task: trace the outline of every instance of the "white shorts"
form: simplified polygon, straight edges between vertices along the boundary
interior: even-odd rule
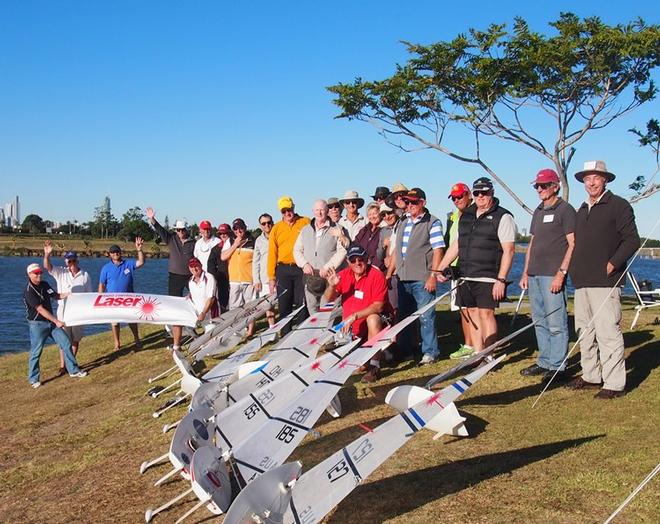
[[[242,306],[247,302],[254,298],[255,293],[253,284],[249,283],[230,282],[228,308],[231,309]]]

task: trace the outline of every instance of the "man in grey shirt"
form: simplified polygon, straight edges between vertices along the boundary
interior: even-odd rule
[[[521,371],[522,376],[542,375],[542,380],[549,380],[557,371],[564,372],[564,358],[567,352],[569,338],[565,288],[566,277],[574,246],[574,236],[576,220],[576,212],[573,207],[558,196],[560,182],[557,173],[550,168],[539,171],[533,183],[541,202],[533,216],[530,229],[531,237],[526,253],[524,270],[519,284],[522,289],[528,289],[532,313],[532,319],[536,322],[535,329],[539,352],[537,362]]]
[[[255,241],[252,263],[253,286],[257,296],[262,297],[269,294],[269,281],[267,271],[269,240],[269,236],[274,223],[271,215],[267,213],[263,213],[258,220],[262,234],[257,237]],[[275,322],[273,309],[269,309],[266,314],[269,325],[272,326]]]

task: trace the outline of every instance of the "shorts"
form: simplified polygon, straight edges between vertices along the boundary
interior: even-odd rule
[[[488,282],[478,282],[465,280],[462,285],[457,288],[457,295],[456,304],[461,307],[487,309],[496,309],[500,303],[493,299],[492,292],[494,283]]]
[[[83,338],[84,334],[84,326],[80,325],[78,326],[66,326],[63,328],[69,338],[71,342],[79,342]]]
[[[229,284],[229,298],[228,307],[230,310],[243,305],[254,298],[255,293],[253,284],[249,283],[231,282]]]

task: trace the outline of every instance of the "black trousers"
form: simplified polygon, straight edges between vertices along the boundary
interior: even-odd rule
[[[184,291],[187,287],[189,281],[191,277],[190,274],[186,275],[177,274],[169,273],[168,284],[168,295],[173,296],[184,297]]]
[[[304,305],[304,286],[302,269],[295,265],[277,264],[275,274],[277,282],[277,293],[281,295],[278,299],[279,315],[281,319],[291,313],[294,309]],[[303,320],[307,317],[307,311],[304,307],[296,319],[297,323]],[[287,292],[282,294],[285,290]]]

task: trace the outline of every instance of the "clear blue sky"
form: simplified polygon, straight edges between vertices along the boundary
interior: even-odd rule
[[[340,196],[349,188],[367,196],[378,185],[390,186],[397,181],[426,189],[431,210],[442,217],[451,208],[446,196],[450,185],[459,180],[471,182],[483,172],[433,151],[403,153],[390,146],[368,124],[333,119],[337,112],[325,87],[358,76],[371,80],[387,76],[408,57],[399,40],[427,43],[449,39],[471,27],[484,28],[491,22],[511,22],[514,15],[524,16],[535,30],[549,31],[547,21],[556,19],[560,11],[599,16],[608,23],[627,22],[640,15],[649,23],[658,23],[657,2],[528,2],[296,2],[54,1],[2,0],[0,12],[0,204],[20,195],[23,215],[34,212],[48,219],[86,221],[108,193],[117,218],[129,207],[153,205],[159,218],[209,219],[215,224],[241,216],[254,228],[258,214],[266,210],[276,215],[276,198],[282,194],[292,194],[300,213],[309,214],[314,197]],[[657,101],[604,130],[595,132],[580,144],[572,165],[576,172],[585,160],[604,159],[618,178],[610,188],[623,196],[635,175],[652,173],[655,160],[625,131],[659,114]],[[487,160],[533,206],[537,198],[529,183],[538,169],[549,166],[542,157],[497,143],[489,144]],[[640,232],[647,235],[658,217],[658,197],[635,206]],[[529,217],[505,195],[502,202],[514,212],[521,227],[528,227]],[[572,204],[579,204],[584,194],[576,182],[572,187]]]

